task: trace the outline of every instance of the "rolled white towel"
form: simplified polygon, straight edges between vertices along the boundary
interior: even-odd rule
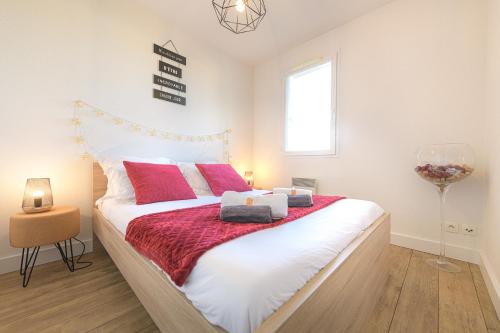
[[[287,217],[288,213],[288,196],[282,192],[278,194],[273,194],[263,195],[257,196],[253,198],[254,202],[254,205],[262,205],[271,207],[271,212],[273,219],[279,219]]]
[[[260,195],[256,196],[248,193],[242,193],[231,191],[227,191],[222,194],[221,200],[221,207],[243,205],[247,205],[247,199],[250,198],[253,205],[257,205],[270,206],[273,219],[278,219],[286,217],[288,214],[288,197],[285,193]]]
[[[273,191],[273,193],[277,194],[278,193],[283,193],[287,195],[291,195],[292,193],[292,188],[274,188]],[[311,198],[311,203],[312,201],[312,196],[313,194],[311,190],[303,189],[295,189],[295,194],[298,195],[309,195]]]
[[[228,191],[224,192],[221,198],[221,208],[226,206],[230,206],[245,205],[246,198],[253,195],[244,195],[241,193],[233,191]]]

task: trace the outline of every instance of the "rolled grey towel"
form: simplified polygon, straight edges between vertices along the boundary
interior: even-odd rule
[[[251,205],[253,206],[243,205],[237,205],[235,206],[226,206],[221,208],[220,215],[220,219],[226,222],[249,223],[272,223],[271,207],[269,206]]]
[[[291,196],[293,195],[288,195],[288,206],[291,207],[310,207],[313,205],[312,198],[310,195],[297,195]]]

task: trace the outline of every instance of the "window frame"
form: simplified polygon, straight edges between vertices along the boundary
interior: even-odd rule
[[[287,156],[294,157],[308,156],[329,157],[334,157],[338,156],[338,130],[337,125],[338,121],[337,110],[337,101],[338,79],[337,75],[338,71],[338,55],[334,58],[327,57],[299,67],[287,72],[284,79],[284,136],[284,140],[282,148],[283,153]],[[331,102],[330,109],[331,107],[330,146],[330,150],[303,151],[287,151],[288,133],[288,91],[290,77],[297,74],[325,64],[331,62]]]

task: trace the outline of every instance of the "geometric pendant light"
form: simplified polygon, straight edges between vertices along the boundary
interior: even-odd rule
[[[213,0],[212,3],[220,24],[227,29],[237,34],[254,31],[263,19],[266,13],[266,8],[263,0]]]

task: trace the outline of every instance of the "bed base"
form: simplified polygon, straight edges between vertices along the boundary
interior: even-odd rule
[[[262,324],[254,333],[317,332],[358,332],[369,318],[383,289],[389,270],[388,256],[390,237],[390,215],[385,212],[378,220],[317,274],[301,289]],[[226,332],[221,328],[209,323],[184,295],[173,286],[159,269],[132,248],[124,239],[122,234],[108,221],[103,217],[99,210],[94,209],[93,230],[122,274],[158,327],[163,332]],[[94,182],[103,177],[102,170],[96,175],[94,166]],[[95,187],[95,194],[103,190],[99,180]]]

